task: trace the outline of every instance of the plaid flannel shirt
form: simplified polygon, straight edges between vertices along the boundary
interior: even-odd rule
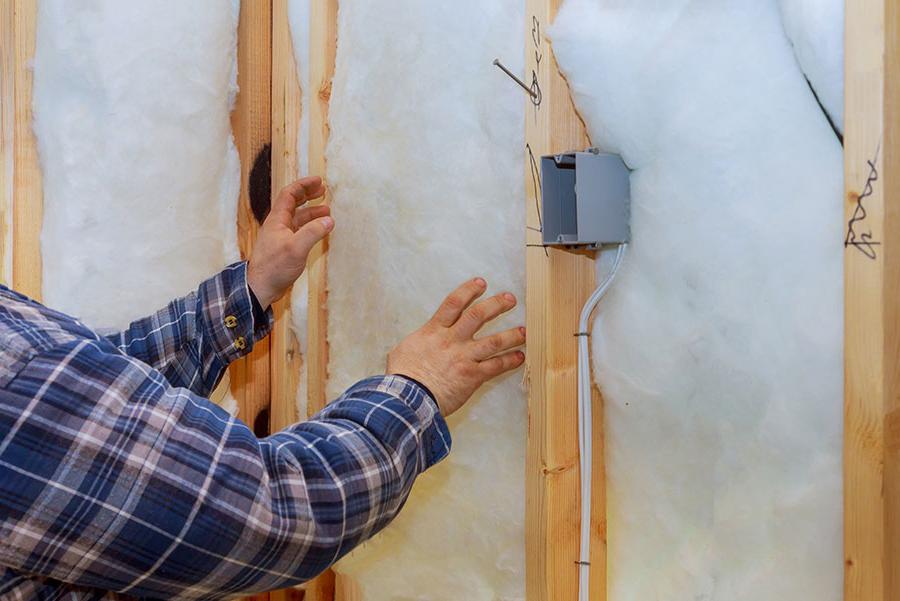
[[[114,598],[213,599],[295,585],[311,578],[386,525],[400,510],[417,475],[449,453],[450,436],[433,400],[419,384],[402,377],[374,377],[359,382],[312,419],[259,440],[247,426],[204,398],[217,385],[228,363],[247,353],[271,329],[271,313],[261,324],[256,320],[243,262],[206,281],[193,293],[116,335],[103,338],[76,320],[0,286],[0,599],[97,599]]]

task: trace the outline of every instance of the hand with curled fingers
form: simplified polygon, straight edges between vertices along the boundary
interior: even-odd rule
[[[482,278],[476,278],[465,283],[448,296],[431,319],[421,328],[408,336],[388,354],[387,374],[406,376],[418,381],[430,389],[443,415],[447,416],[461,408],[481,385],[494,378],[521,365],[525,359],[524,352],[512,350],[525,343],[525,328],[519,327],[475,339],[476,334],[485,324],[516,307],[516,298],[510,293],[502,293],[479,302],[474,302],[486,292],[487,284]]]
[[[320,177],[304,177],[287,186],[279,192],[265,221],[261,227],[248,266],[248,283],[263,309],[282,297],[287,290],[304,271],[308,256],[313,246],[330,233],[334,226],[329,207],[324,205],[304,206],[308,201],[322,197],[326,192]]]

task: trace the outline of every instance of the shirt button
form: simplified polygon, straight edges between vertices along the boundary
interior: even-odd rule
[[[235,348],[239,349],[237,350],[242,350],[246,348],[246,343],[245,338],[242,336],[236,339],[234,343]]]
[[[238,322],[237,318],[233,315],[229,315],[224,318],[224,323],[227,328],[235,328]]]

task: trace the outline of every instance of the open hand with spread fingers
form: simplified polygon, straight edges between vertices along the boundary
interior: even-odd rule
[[[304,177],[283,188],[274,201],[270,212],[260,229],[248,266],[248,283],[263,309],[282,297],[287,290],[304,271],[308,256],[313,246],[331,232],[335,225],[327,205],[303,206],[309,201],[322,197],[326,192],[320,177]]]
[[[463,284],[446,298],[432,318],[420,329],[406,337],[388,356],[387,374],[406,376],[418,381],[430,389],[443,415],[448,416],[462,406],[482,384],[523,364],[525,357],[524,352],[512,350],[525,343],[526,334],[523,326],[478,338],[474,337],[484,325],[514,308],[517,301],[511,293],[502,293],[479,302],[475,302],[487,290],[487,283],[482,278],[476,278]]]

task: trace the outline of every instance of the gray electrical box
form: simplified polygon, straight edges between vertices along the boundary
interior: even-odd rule
[[[541,156],[541,171],[543,244],[576,248],[597,248],[602,245],[628,242],[630,238],[630,172],[620,156],[591,149],[587,151]]]

